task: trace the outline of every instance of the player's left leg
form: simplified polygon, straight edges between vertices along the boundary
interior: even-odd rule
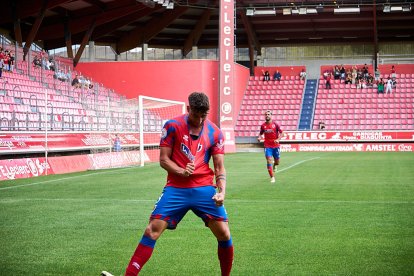
[[[270,177],[272,180],[274,176],[272,167],[273,163],[273,156],[272,158],[273,153],[273,149],[271,148],[265,148],[265,156],[267,163],[267,169]]]
[[[274,148],[273,151],[273,156],[274,162],[273,166],[273,170],[276,174],[277,168],[277,167],[280,163],[280,147],[276,148]]]
[[[204,221],[206,226],[210,228],[212,232],[215,236],[218,242],[218,254],[221,270],[221,275],[226,276],[230,275],[233,262],[233,246],[228,221],[227,213],[223,205],[221,206],[217,206],[212,198],[216,192],[215,188],[211,186],[204,186],[206,187],[194,188],[193,191],[193,201],[191,210]]]
[[[208,226],[217,239],[218,243],[218,251],[217,251],[220,264],[221,272],[221,276],[229,276],[232,268],[234,256],[234,250],[232,240],[229,229],[228,222],[219,221],[213,220],[209,220]]]

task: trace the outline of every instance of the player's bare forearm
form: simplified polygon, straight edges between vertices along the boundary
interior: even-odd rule
[[[195,166],[194,168],[194,163],[190,162],[189,162],[185,168],[178,166],[175,162],[171,160],[172,150],[171,148],[164,147],[160,147],[160,166],[167,171],[181,176],[189,176],[194,172]]]
[[[215,200],[217,206],[221,206],[223,203],[225,198],[226,190],[226,171],[224,165],[224,155],[220,154],[216,155],[213,155],[213,160],[215,176],[216,184],[218,190],[216,194],[213,196],[213,200]]]

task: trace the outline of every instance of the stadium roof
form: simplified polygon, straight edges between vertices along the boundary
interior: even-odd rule
[[[166,1],[140,0],[7,0],[0,11],[0,28],[7,31],[12,39],[28,44],[35,42],[48,50],[78,44],[82,45],[93,39],[97,45],[111,45],[118,54],[140,46],[145,42],[150,47],[182,49],[184,55],[188,54],[194,45],[200,48],[218,48],[219,0],[175,0],[173,5],[161,5]],[[237,48],[248,48],[260,51],[261,47],[332,43],[344,44],[365,43],[377,45],[382,42],[414,42],[414,1],[368,0],[330,1],[326,0],[308,1],[290,0],[236,0],[236,34],[235,43]]]

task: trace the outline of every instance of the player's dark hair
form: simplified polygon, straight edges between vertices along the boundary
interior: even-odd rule
[[[208,112],[210,108],[208,96],[201,92],[194,92],[190,94],[188,98],[189,105],[192,111],[202,113]]]

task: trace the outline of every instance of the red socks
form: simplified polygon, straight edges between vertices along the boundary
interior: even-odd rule
[[[126,270],[125,276],[137,276],[144,265],[150,258],[152,254],[156,241],[157,240],[152,240],[151,238],[144,236],[143,236],[134,253]]]
[[[230,240],[226,241],[218,241],[218,256],[220,263],[221,271],[221,275],[224,276],[229,276],[231,271],[234,257],[234,252],[233,247],[232,240],[230,237]]]
[[[274,176],[273,171],[272,164],[267,164],[267,169],[270,176],[271,177],[273,177]]]

